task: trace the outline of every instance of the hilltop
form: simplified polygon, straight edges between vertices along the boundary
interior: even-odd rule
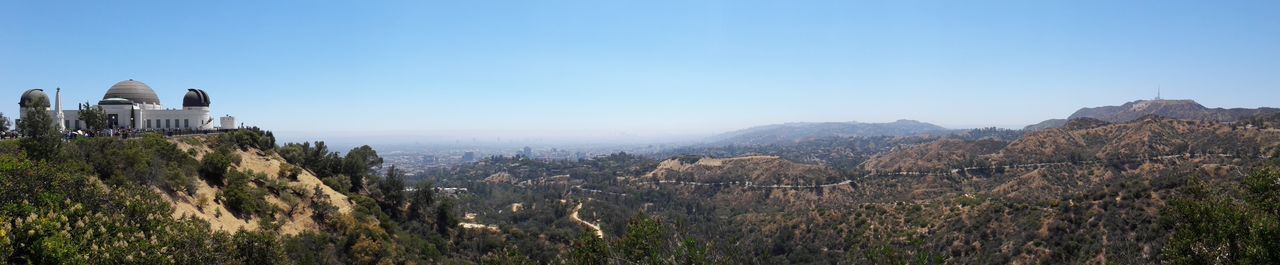
[[[842,180],[839,173],[827,167],[797,163],[774,156],[746,156],[720,159],[714,158],[676,158],[662,161],[654,170],[636,179],[642,181],[660,181],[710,183],[747,182],[764,185],[811,185]]]
[[[1037,124],[1026,126],[1027,130],[1035,130],[1060,127],[1065,124],[1067,120],[1082,118],[1090,118],[1113,123],[1121,123],[1136,120],[1148,115],[1153,115],[1175,119],[1188,120],[1196,120],[1226,122],[1234,122],[1253,117],[1261,114],[1280,113],[1280,109],[1267,107],[1257,108],[1208,108],[1192,100],[1171,100],[1158,99],[1154,100],[1140,100],[1129,102],[1119,106],[1086,107],[1078,110],[1065,119],[1051,119]]]
[[[1018,164],[1096,161],[1114,159],[1125,159],[1194,154],[1219,154],[1249,157],[1272,154],[1280,150],[1280,131],[1263,128],[1246,128],[1238,124],[1204,121],[1180,120],[1149,115],[1140,119],[1128,122],[1113,124],[1090,118],[1075,119],[1060,128],[1047,129],[1031,132],[1012,142],[943,140],[934,143],[910,146],[875,156],[865,163],[865,170],[884,172],[911,171],[939,171],[965,167]]]
[[[877,136],[904,136],[929,133],[946,133],[947,129],[933,124],[905,119],[887,123],[835,122],[807,123],[790,123],[760,126],[721,134],[708,138],[712,145],[763,145],[781,143],[792,143],[805,140],[830,137]]]

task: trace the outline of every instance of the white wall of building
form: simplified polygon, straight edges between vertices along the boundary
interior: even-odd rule
[[[229,129],[236,128],[236,125],[235,118],[231,116],[225,116],[219,118],[221,124],[220,124],[222,129]]]
[[[186,107],[174,109],[166,109],[162,105],[144,103],[130,104],[126,101],[119,104],[112,104],[98,105],[108,117],[108,128],[150,130],[184,129],[205,130],[216,129],[218,124],[225,128],[234,128],[235,120],[229,116],[215,120],[211,114],[209,107]],[[79,113],[78,106],[68,110],[63,106],[61,121],[56,110],[57,106],[42,109],[48,112],[55,126],[64,125],[67,130],[80,130],[87,129],[87,125],[79,119]],[[20,108],[19,119],[24,119],[29,108]],[[110,116],[116,116],[115,125],[111,126]],[[103,102],[114,100],[110,99]]]

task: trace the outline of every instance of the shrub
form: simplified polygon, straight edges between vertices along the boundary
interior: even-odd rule
[[[205,155],[200,165],[199,174],[207,181],[215,185],[224,186],[226,185],[225,179],[232,162],[231,158],[227,152],[216,151]]]
[[[281,164],[279,168],[278,177],[287,179],[297,181],[299,176],[301,173],[301,169],[295,166],[288,164]]]
[[[230,210],[234,213],[241,216],[258,216],[267,217],[273,213],[273,207],[264,200],[266,193],[250,184],[250,179],[251,175],[237,171],[231,171],[227,173],[226,180],[227,184],[222,192],[224,201]]]
[[[242,150],[246,150],[253,148],[266,152],[273,152],[276,148],[276,144],[274,136],[272,132],[262,130],[256,127],[252,127],[224,133],[216,138],[217,142],[222,145],[232,145]]]
[[[192,176],[197,173],[198,165],[193,157],[158,135],[149,134],[138,138],[127,140],[112,138],[98,138],[82,139],[68,143],[64,153],[72,160],[67,162],[85,166],[102,179],[111,179],[119,183],[153,185],[169,191],[194,192],[196,181]]]
[[[240,231],[235,234],[234,239],[235,248],[241,264],[282,264],[288,261],[283,251],[281,242],[270,232],[260,232]]]

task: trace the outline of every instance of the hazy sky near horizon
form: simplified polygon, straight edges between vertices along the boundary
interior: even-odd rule
[[[1019,126],[1068,115],[1079,107],[1113,105],[1154,96],[1158,84],[1167,98],[1190,98],[1210,107],[1276,107],[1280,92],[1280,1],[588,1],[3,1],[0,7],[0,92],[13,100],[0,112],[16,117],[18,96],[26,89],[63,87],[65,104],[98,100],[113,83],[132,78],[149,84],[169,107],[179,107],[186,87],[208,90],[215,115],[231,114],[243,122],[290,134],[321,138],[338,135],[425,135],[442,139],[454,137],[599,139],[711,134],[758,125],[797,121],[852,121],[875,122],[914,119],[950,127]]]

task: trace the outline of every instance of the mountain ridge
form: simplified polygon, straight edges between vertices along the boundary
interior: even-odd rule
[[[1023,129],[1036,130],[1061,127],[1070,120],[1082,118],[1090,118],[1112,123],[1123,123],[1138,120],[1145,116],[1150,115],[1182,120],[1199,120],[1223,122],[1234,122],[1244,120],[1261,114],[1280,113],[1280,109],[1267,107],[1253,108],[1208,108],[1193,100],[1187,99],[1170,100],[1166,99],[1154,99],[1130,101],[1118,106],[1085,107],[1078,110],[1065,119],[1049,119],[1036,124],[1028,125]]]
[[[796,142],[801,140],[828,137],[871,136],[903,136],[927,133],[940,133],[948,131],[948,129],[934,124],[908,119],[900,119],[893,122],[881,123],[864,123],[855,121],[845,122],[795,122],[758,126],[724,133],[710,137],[708,141],[714,144],[760,145],[781,143]]]

